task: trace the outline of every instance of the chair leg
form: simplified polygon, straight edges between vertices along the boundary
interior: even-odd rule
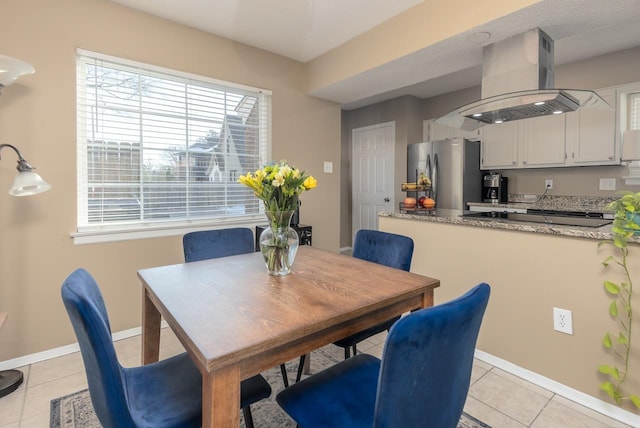
[[[304,354],[300,357],[299,362],[299,364],[296,377],[296,383],[300,381],[304,368],[305,360],[306,362],[306,354]]]
[[[356,345],[352,345],[351,347],[348,346],[344,348],[344,358],[345,360],[351,357],[351,355],[355,356],[357,353],[357,349]]]
[[[254,428],[254,425],[252,415],[250,408],[250,406],[247,406],[242,409],[243,411],[244,418],[245,422],[245,427],[248,428]]]
[[[280,367],[284,385],[285,388],[289,387],[288,377],[285,364],[284,363],[280,365]]]

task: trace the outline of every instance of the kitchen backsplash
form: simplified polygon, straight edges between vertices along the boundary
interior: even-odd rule
[[[569,196],[547,195],[543,196],[537,195],[513,194],[509,194],[507,204],[495,204],[476,202],[470,202],[469,205],[482,206],[495,206],[496,208],[514,205],[524,208],[531,208],[570,211],[574,210],[578,211],[607,212],[607,205],[611,202],[617,200],[620,196],[610,197],[586,196]]]

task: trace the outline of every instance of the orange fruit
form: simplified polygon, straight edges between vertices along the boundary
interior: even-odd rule
[[[423,201],[422,206],[425,208],[429,209],[434,208],[436,203],[434,199],[430,198],[427,198]]]
[[[417,203],[416,199],[412,197],[406,197],[403,202],[405,208],[415,208],[415,207]]]

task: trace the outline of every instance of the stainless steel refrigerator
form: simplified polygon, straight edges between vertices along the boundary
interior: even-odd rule
[[[436,202],[436,207],[442,209],[454,209],[467,210],[467,202],[477,202],[482,200],[482,174],[480,170],[480,142],[463,139],[447,139],[447,140],[417,143],[408,145],[407,160],[407,182],[416,182],[420,173],[424,173],[431,179],[432,185],[431,196]]]

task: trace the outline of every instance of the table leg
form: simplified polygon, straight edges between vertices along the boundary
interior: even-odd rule
[[[143,299],[142,312],[143,316],[142,321],[142,364],[144,365],[155,362],[159,360],[160,331],[161,315],[153,303],[149,298],[146,287],[143,287]]]
[[[422,306],[423,308],[432,307],[434,304],[434,294],[432,289],[426,291],[423,295],[423,299]]]
[[[311,354],[309,353],[310,354],[306,354],[306,356],[303,368],[303,373],[306,374],[310,374],[310,362]]]
[[[203,411],[202,424],[202,428],[220,428],[229,427],[238,428],[240,421],[240,370],[238,365],[217,370],[211,373],[207,373],[203,374],[203,393],[202,413]]]

